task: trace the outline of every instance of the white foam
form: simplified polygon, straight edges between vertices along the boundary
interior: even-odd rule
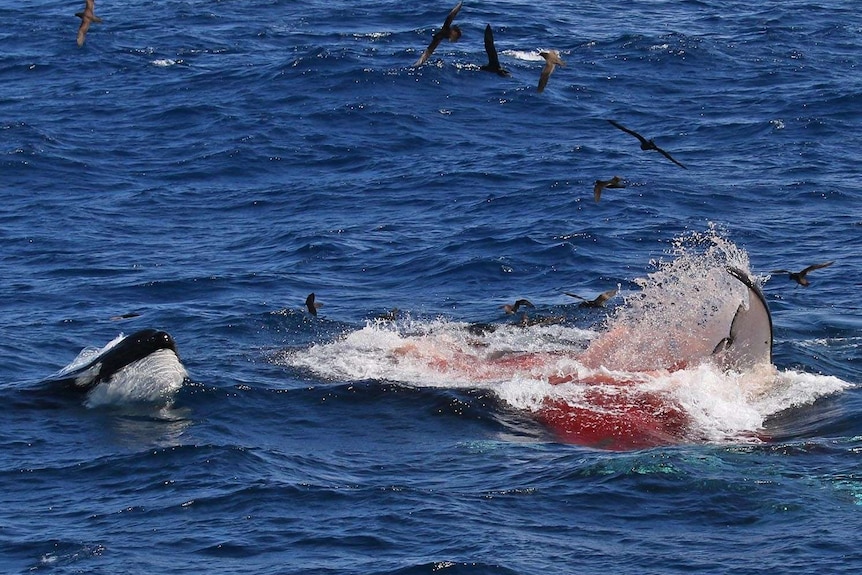
[[[541,50],[529,51],[508,49],[502,51],[501,54],[520,60],[527,61],[535,61],[544,62],[544,58],[540,54]]]

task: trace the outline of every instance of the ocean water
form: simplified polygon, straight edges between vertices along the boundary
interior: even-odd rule
[[[465,2],[456,20],[463,38],[441,44],[425,66],[412,66],[455,3],[282,1],[110,3],[100,0],[84,46],[76,46],[79,4],[0,2],[0,246],[0,571],[5,573],[502,574],[575,573],[857,573],[862,566],[857,534],[862,507],[862,322],[858,294],[862,264],[862,73],[862,17],[852,1]],[[119,337],[150,326],[172,333],[188,376],[181,386],[152,389],[152,364],[94,394],[68,393],[44,382],[49,376]],[[746,295],[722,270],[739,266],[760,282],[774,322],[773,360],[755,368],[724,370],[710,360],[711,346]],[[491,24],[506,78],[482,71],[484,25]],[[682,169],[609,124],[610,118],[652,139],[688,168]],[[804,289],[776,272],[828,261]],[[536,88],[546,49],[558,50],[562,60],[542,94]],[[586,360],[594,344],[623,325],[623,336],[594,364]],[[590,297],[618,288],[604,308],[582,308],[567,292]],[[616,175],[627,184],[593,199],[593,182]],[[601,442],[566,432],[594,416]],[[500,307],[523,297],[531,302],[525,321]],[[304,309],[311,291],[323,305],[315,318]]]

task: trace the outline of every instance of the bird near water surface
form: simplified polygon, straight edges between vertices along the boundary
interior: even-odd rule
[[[92,22],[93,23],[101,23],[102,19],[94,15],[94,6],[95,0],[85,0],[85,7],[83,11],[74,14],[82,20],[77,35],[77,44],[79,47],[84,44],[86,35]]]
[[[827,262],[811,265],[798,272],[794,272],[782,269],[769,272],[771,274],[788,274],[790,280],[796,282],[803,287],[807,287],[810,283],[806,276],[811,271],[827,267],[833,264],[835,260]]]
[[[431,42],[421,55],[414,65],[417,67],[425,63],[444,38],[452,42],[458,41],[462,34],[460,28],[452,23],[462,6],[462,2],[459,2],[449,13],[441,29],[434,34]]]
[[[582,300],[578,307],[600,307],[604,306],[605,302],[615,296],[618,291],[616,288],[602,293],[594,299],[590,300],[579,295],[568,292],[562,292],[567,296]]]
[[[480,69],[486,71],[493,72],[501,76],[510,76],[509,72],[501,67],[496,49],[495,47],[493,33],[490,24],[487,24],[485,29],[484,38],[484,45],[489,60],[488,64],[481,66]]]
[[[548,82],[549,77],[557,65],[561,66],[565,66],[565,62],[560,58],[559,53],[555,50],[550,50],[546,52],[540,52],[540,55],[545,59],[546,63],[542,70],[537,90],[539,93],[543,92]]]
[[[515,314],[521,306],[532,308],[535,306],[531,302],[526,299],[519,299],[513,303],[515,304],[505,304],[501,307],[505,312],[507,314]]]
[[[311,292],[307,297],[305,301],[306,308],[311,315],[317,316],[317,311],[323,304],[315,300],[315,293]]]
[[[594,186],[594,201],[599,202],[602,193],[605,188],[624,188],[625,184],[621,178],[616,175],[609,180],[596,180]]]

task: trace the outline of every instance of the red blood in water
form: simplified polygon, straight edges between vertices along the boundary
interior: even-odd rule
[[[610,450],[624,450],[645,448],[678,443],[685,440],[688,418],[685,412],[671,400],[658,394],[621,387],[609,390],[590,390],[576,407],[564,401],[548,399],[538,413],[538,420],[545,425],[563,442]]]

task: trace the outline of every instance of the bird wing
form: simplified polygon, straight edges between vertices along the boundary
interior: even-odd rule
[[[79,47],[83,45],[85,41],[85,37],[90,26],[91,22],[89,18],[83,18],[77,34],[77,44]]]
[[[833,264],[835,260],[827,262],[813,265],[807,267],[800,272],[799,271],[800,275],[804,275],[811,271],[827,267]]]
[[[599,203],[601,195],[604,188],[607,184],[600,180],[596,180],[594,187],[594,200]]]
[[[525,299],[520,299],[515,302],[515,308],[519,307],[519,306],[523,305],[527,307],[533,308],[534,306],[529,300]]]
[[[687,169],[687,167],[675,159],[666,151],[657,146],[654,146],[654,149],[671,161],[684,169]]]
[[[459,2],[449,13],[444,23],[444,28],[450,27],[454,19],[460,10],[463,2]]]
[[[484,46],[489,59],[489,67],[499,69],[500,66],[497,52],[494,43],[493,33],[489,23],[486,27],[484,35]]]
[[[555,66],[552,62],[548,61],[544,67],[541,73],[539,82],[538,87],[538,92],[542,92],[547,84],[549,77],[553,71]]]
[[[578,299],[585,301],[586,301],[586,298],[583,297],[569,292],[563,292],[565,295]]]
[[[648,144],[648,140],[642,136],[638,133],[632,130],[627,128],[624,126],[613,120],[608,120],[609,123],[621,130],[635,137],[643,144]]]
[[[440,43],[442,39],[442,35],[435,34],[431,42],[414,65],[415,68],[425,63]]]
[[[768,273],[771,274],[783,274],[788,273],[786,274],[793,273],[788,270],[780,269],[782,270],[773,270]]]
[[[602,293],[594,300],[593,299],[593,303],[601,305],[606,301],[615,296],[618,290],[617,289],[613,289]]]
[[[323,303],[315,302],[315,293],[310,293],[307,297],[305,301],[306,306],[309,312],[313,315],[317,316],[317,309],[321,307]]]

